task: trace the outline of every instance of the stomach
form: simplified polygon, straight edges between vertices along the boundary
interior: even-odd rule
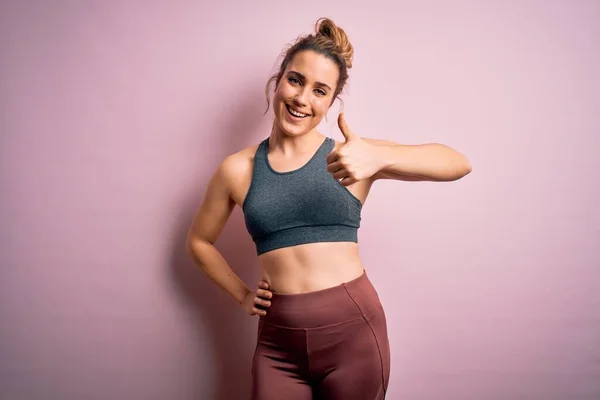
[[[259,256],[258,260],[262,279],[269,283],[270,289],[280,294],[295,294],[306,293],[333,287],[357,278],[363,273],[364,269],[359,254],[358,244],[353,242],[320,242],[300,245],[273,250]]]

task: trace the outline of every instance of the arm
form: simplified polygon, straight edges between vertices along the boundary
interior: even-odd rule
[[[215,172],[210,181],[203,201],[189,230],[186,243],[188,253],[196,263],[209,277],[213,281],[229,294],[239,304],[252,314],[264,314],[264,312],[252,308],[252,304],[258,301],[248,296],[252,292],[247,286],[232,270],[214,244],[224,227],[233,210],[235,204],[230,195],[231,189],[229,177],[236,173],[234,156],[229,156]]]
[[[436,143],[416,145],[401,145],[391,141],[365,138],[360,137],[351,130],[340,113],[338,117],[338,124],[346,142],[336,150],[331,152],[327,157],[328,171],[345,186],[367,179],[372,183],[378,179],[390,179],[412,181],[449,181],[458,180],[472,171],[471,165],[465,156],[445,145]]]
[[[390,141],[364,138],[366,142],[375,146],[382,164],[379,170],[372,178],[373,180],[380,179],[389,179],[419,181],[452,181],[460,179],[471,172],[472,168],[467,158],[462,154],[443,144],[435,143],[416,145],[401,145]]]

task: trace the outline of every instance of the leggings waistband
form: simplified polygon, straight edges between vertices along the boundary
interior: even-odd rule
[[[364,271],[360,276],[348,282],[329,288],[307,293],[295,294],[279,294],[274,291],[271,301],[271,305],[267,310],[267,315],[260,318],[263,322],[281,327],[293,329],[313,328],[333,325],[355,319],[369,316],[381,310],[382,306],[378,294]]]

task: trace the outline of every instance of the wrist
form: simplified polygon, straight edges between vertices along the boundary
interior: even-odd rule
[[[238,300],[238,303],[241,305],[243,305],[245,301],[249,294],[253,293],[252,292],[249,288],[245,288],[244,293],[243,291],[243,296],[241,300],[242,301]]]

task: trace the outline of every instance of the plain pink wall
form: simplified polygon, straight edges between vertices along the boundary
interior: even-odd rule
[[[474,165],[472,174],[455,183],[379,182],[365,206],[360,238],[362,258],[387,310],[393,358],[389,398],[412,400],[598,400],[600,396],[600,250],[600,187],[598,178],[600,142],[600,5],[597,1],[395,2],[294,2],[238,1],[209,6],[190,1],[10,1],[0,5],[0,164],[1,170],[0,399],[247,399],[257,319],[249,317],[195,267],[184,252],[185,234],[213,171],[223,157],[268,136],[271,113],[263,117],[265,83],[286,43],[309,31],[318,17],[330,16],[347,31],[355,47],[355,65],[345,99],[346,121],[360,135],[406,143],[443,142],[465,153]],[[255,253],[238,208],[217,244],[232,266],[252,286],[259,277]],[[341,140],[335,121],[339,107],[336,102],[322,131]]]

